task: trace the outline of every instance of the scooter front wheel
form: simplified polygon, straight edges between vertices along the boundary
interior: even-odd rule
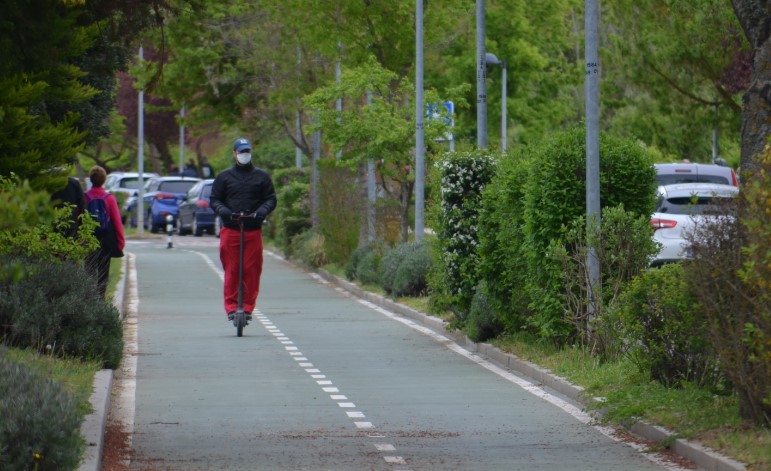
[[[243,330],[246,325],[247,321],[246,317],[246,313],[242,311],[237,311],[234,318],[234,324],[237,330],[237,336],[241,338],[243,334]]]

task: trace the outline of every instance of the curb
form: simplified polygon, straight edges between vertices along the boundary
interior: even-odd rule
[[[93,412],[85,417],[79,429],[86,445],[80,464],[76,471],[99,471],[101,467],[107,418],[109,411],[114,371],[110,369],[102,369],[95,374],[93,390],[89,399]],[[118,283],[116,292],[113,298],[113,304],[119,312],[119,319],[123,319],[123,309],[128,266],[127,257],[123,257],[121,266],[122,276]]]
[[[449,332],[445,321],[428,315],[379,295],[365,291],[352,283],[338,277],[318,268],[316,272],[326,281],[347,291],[353,295],[408,318],[453,341],[458,345],[480,356],[502,368],[514,371],[530,379],[535,383],[549,388],[571,399],[585,408],[584,388],[553,374],[548,370],[523,360],[512,354],[507,353],[490,344],[474,342],[460,331]],[[708,471],[745,471],[747,466],[734,459],[730,458],[696,442],[677,438],[676,434],[662,427],[649,424],[645,422],[638,422],[624,427],[633,434],[644,439],[658,443],[672,442],[667,447],[676,454],[690,461],[702,469]],[[594,414],[602,418],[602,411]]]

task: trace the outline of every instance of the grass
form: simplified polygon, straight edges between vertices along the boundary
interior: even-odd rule
[[[492,342],[502,350],[543,367],[586,389],[588,397],[601,397],[605,399],[601,405],[606,411],[605,419],[611,423],[620,424],[642,419],[664,427],[681,437],[694,440],[706,445],[746,464],[750,470],[771,470],[771,430],[757,427],[742,421],[739,415],[738,399],[735,394],[717,395],[687,383],[678,388],[667,388],[643,375],[629,359],[623,358],[603,363],[582,349],[559,349],[551,345],[544,345],[528,335],[512,335]]]

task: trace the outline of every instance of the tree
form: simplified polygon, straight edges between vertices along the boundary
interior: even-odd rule
[[[771,0],[731,0],[737,18],[752,48],[753,58],[751,79],[749,89],[744,93],[742,111],[742,140],[741,167],[743,171],[753,172],[758,169],[758,157],[763,151],[768,142],[771,131],[771,65]]]
[[[341,164],[354,168],[369,159],[379,161],[380,186],[388,194],[394,182],[398,190],[396,197],[400,204],[402,242],[407,242],[409,223],[409,210],[414,185],[413,156],[415,126],[414,121],[414,88],[408,78],[399,78],[394,72],[384,69],[373,56],[369,62],[352,69],[344,69],[340,81],[331,83],[318,89],[304,100],[306,107],[315,110],[316,123],[310,129],[321,129],[332,146],[331,152],[342,151]],[[447,129],[443,119],[428,120],[425,128],[426,142],[432,143]],[[341,112],[329,105],[341,96],[346,104]],[[438,102],[438,93],[426,90],[426,102]],[[371,104],[366,104],[369,93]]]
[[[734,164],[738,163],[740,95],[748,86],[750,49],[726,0],[667,1],[663,0],[620,0],[609,4],[603,17],[605,44],[603,52],[603,89],[604,121],[609,131],[620,136],[634,136],[663,154],[677,160],[685,158],[695,161],[711,161],[713,131],[718,130],[720,154]]]
[[[63,176],[85,143],[94,142],[106,134],[106,119],[113,107],[114,73],[126,65],[126,47],[141,29],[157,22],[158,15],[149,15],[149,11],[160,12],[165,6],[157,0],[138,0],[134,2],[63,2],[59,0],[39,0],[34,2],[9,0],[3,3],[3,17],[0,23],[0,85],[0,116],[0,175],[17,174],[22,180],[29,179],[35,187],[52,189],[61,185]]]

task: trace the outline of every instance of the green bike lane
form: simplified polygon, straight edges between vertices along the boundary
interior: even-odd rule
[[[166,249],[165,241],[130,242],[128,249],[135,261],[137,286],[137,335],[131,470],[412,470],[632,470],[677,469],[610,437],[608,430],[588,424],[557,399],[545,400],[546,393],[535,394],[507,372],[484,366],[483,362],[437,335],[431,335],[368,303],[363,303],[283,261],[266,254],[258,311],[240,339],[222,311],[222,285],[216,238],[176,238],[174,249]]]

